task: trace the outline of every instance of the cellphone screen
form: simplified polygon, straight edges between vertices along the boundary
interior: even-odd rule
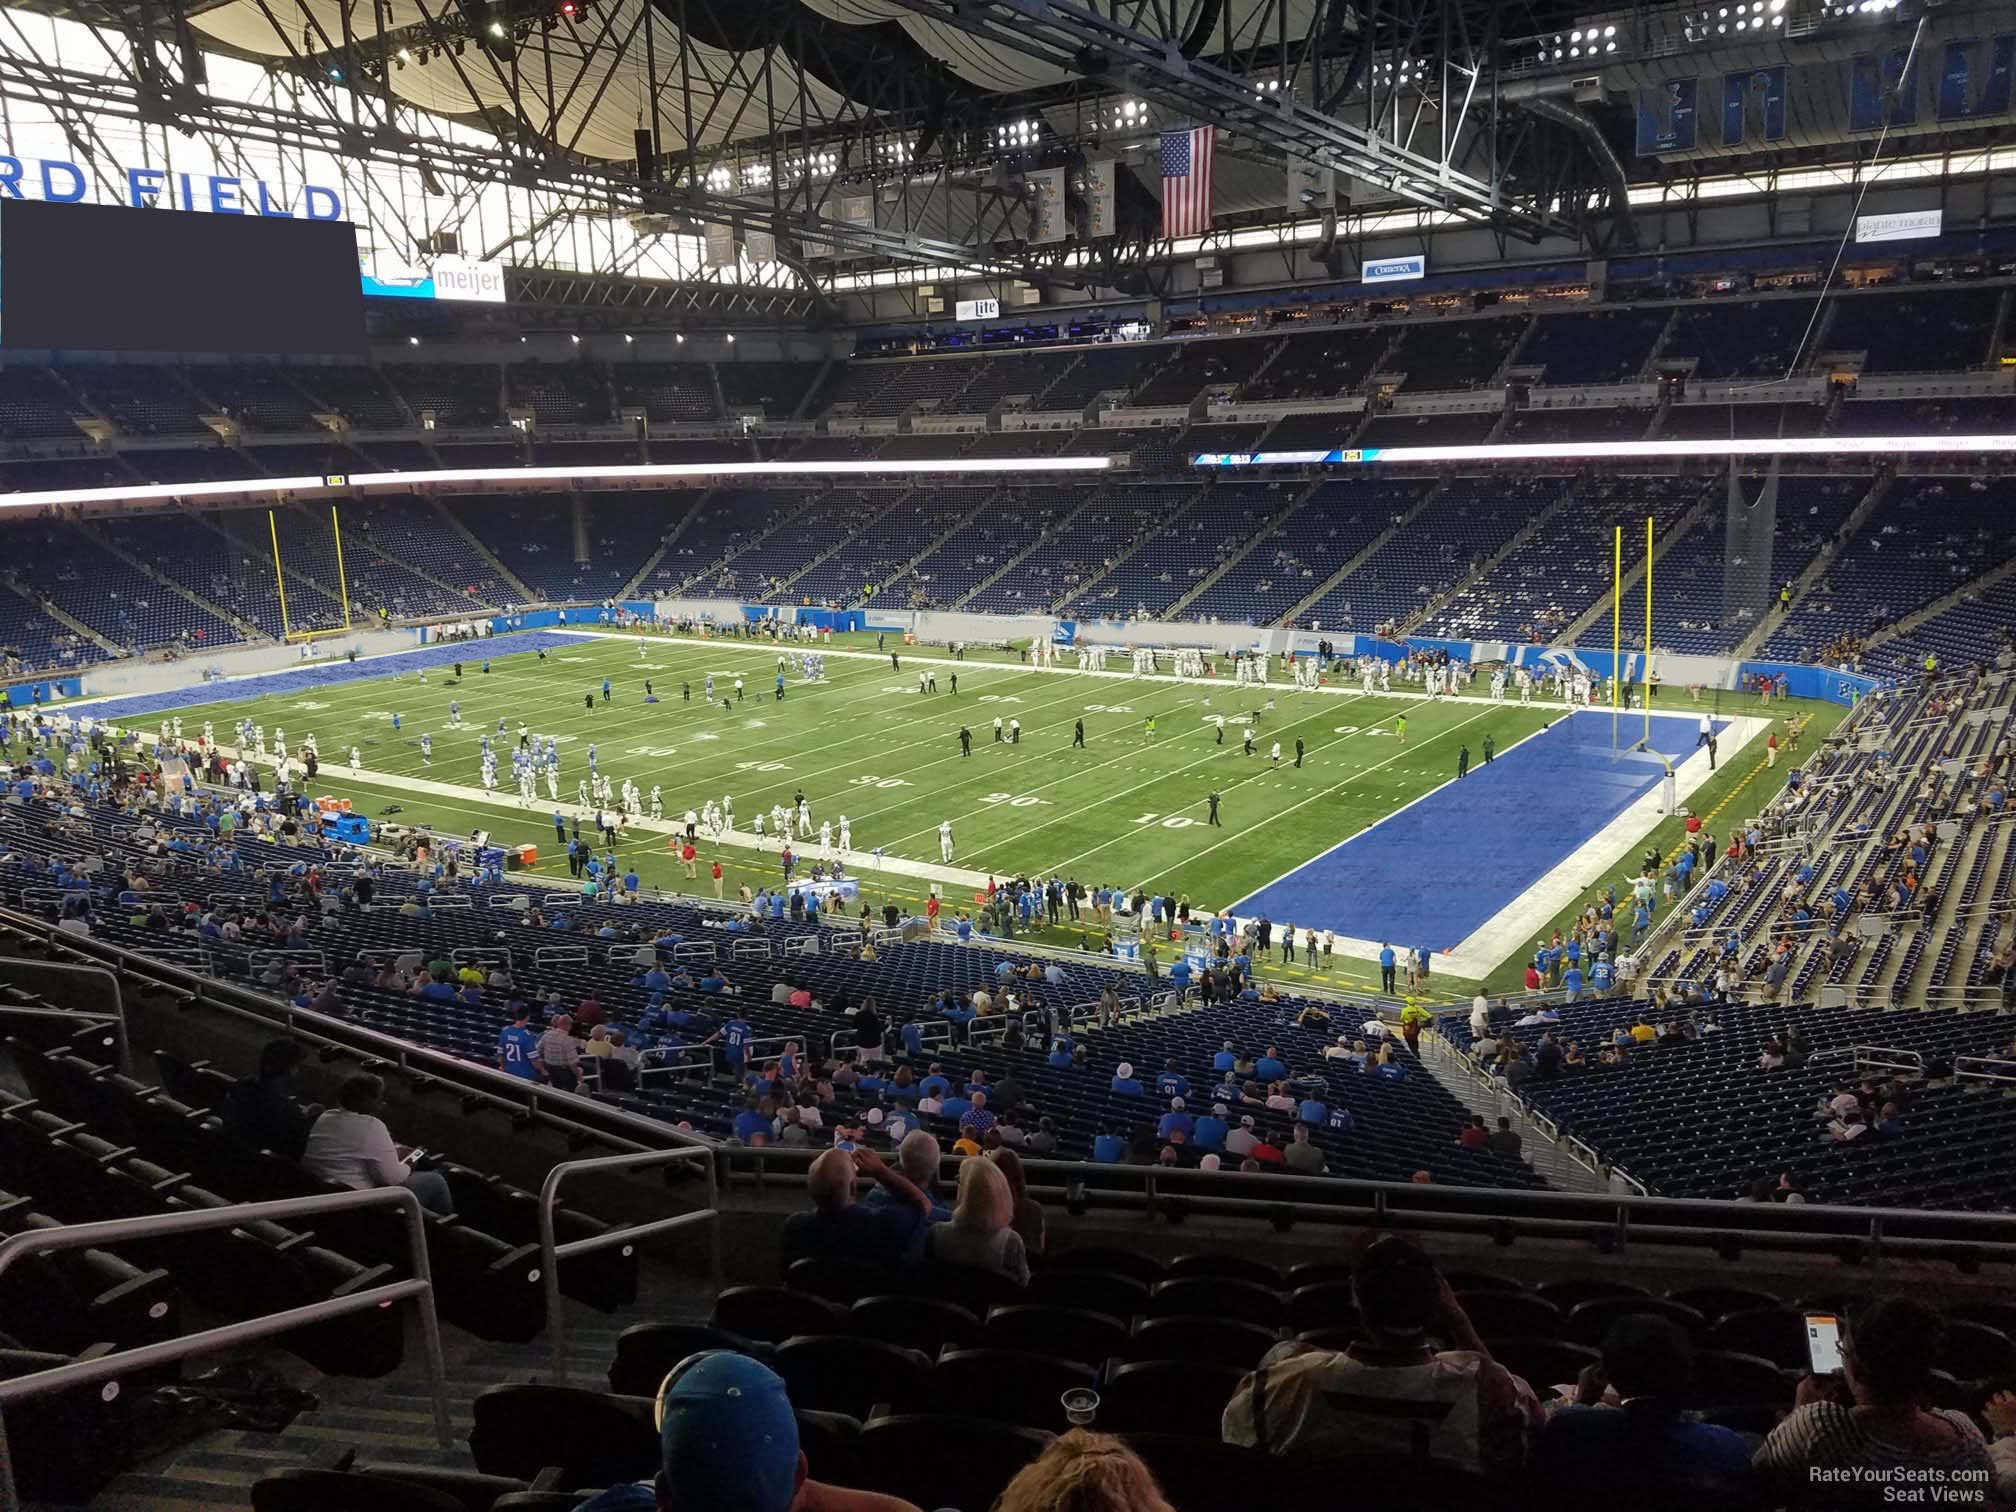
[[[1838,1318],[1831,1315],[1807,1314],[1805,1320],[1811,1369],[1815,1375],[1836,1375],[1841,1373],[1843,1367],[1840,1349],[1840,1327]]]

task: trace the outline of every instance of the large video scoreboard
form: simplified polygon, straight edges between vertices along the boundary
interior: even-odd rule
[[[352,224],[336,221],[0,199],[0,348],[85,352],[365,355],[367,348],[356,236]]]

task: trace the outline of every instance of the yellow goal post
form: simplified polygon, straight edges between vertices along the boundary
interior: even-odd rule
[[[352,629],[352,612],[344,560],[340,516],[337,505],[329,505],[329,528],[336,582],[323,585],[335,593],[343,609],[341,626],[295,628],[292,622],[287,589],[287,573],[278,526],[279,511],[274,508],[267,511],[276,590],[280,613],[283,642],[303,643],[326,637],[346,634]],[[303,516],[308,519],[308,512],[304,507]]]

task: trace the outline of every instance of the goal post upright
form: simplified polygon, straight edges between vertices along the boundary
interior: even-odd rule
[[[338,508],[332,501],[330,515],[338,580],[337,584],[343,613],[343,631],[348,632],[351,628],[351,607],[347,585],[347,575],[345,567]]]
[[[292,638],[290,627],[277,527],[277,517],[274,510],[268,509],[269,528],[282,628],[282,642],[286,642]]]
[[[1645,523],[1645,555],[1644,634],[1641,670],[1641,698],[1644,714],[1644,738],[1649,748],[1651,735],[1652,674],[1653,640],[1652,632],[1654,517],[1648,513]]]
[[[1621,653],[1621,610],[1623,533],[1621,524],[1614,527],[1613,544],[1613,659],[1611,686],[1613,752],[1617,747],[1618,741],[1622,674]]]

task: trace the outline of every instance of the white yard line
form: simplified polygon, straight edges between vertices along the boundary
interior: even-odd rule
[[[1362,778],[1400,760],[1406,749],[1403,745],[1393,756],[1359,769],[1339,782],[1272,814],[1258,823],[1231,833],[1203,850],[1185,858],[1177,864],[1187,866],[1237,840],[1242,839],[1317,801],[1329,797]],[[1427,742],[1440,740],[1486,716],[1486,709],[1427,737]],[[1136,887],[1144,887],[1173,868],[1166,867],[1139,882]],[[1093,849],[1101,849],[1128,836],[1118,836]]]
[[[1210,749],[1210,754],[1129,788],[1108,795],[1093,803],[1046,821],[1046,825],[1067,818],[1075,818],[1130,794],[1163,785],[1180,773],[1220,758],[1227,748],[1220,748],[1214,741]],[[1130,831],[1112,837],[1098,845],[1053,864],[1052,870],[1061,870],[1121,840],[1133,838],[1139,831]],[[1266,757],[1259,755],[1256,740],[1256,758],[1262,762],[1260,769],[1247,776],[1241,777],[1219,789],[1221,795],[1253,781],[1261,780],[1273,770]],[[1326,714],[1308,716],[1284,726],[1283,730],[1292,730],[1314,719],[1330,717]],[[1357,736],[1343,736],[1313,750],[1328,750]],[[1194,801],[1181,806],[1185,808],[1196,808],[1199,802]]]

